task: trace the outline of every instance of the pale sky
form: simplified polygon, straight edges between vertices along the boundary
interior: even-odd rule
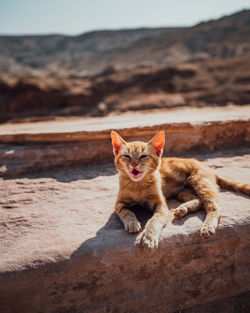
[[[147,27],[178,26],[190,26],[206,20],[219,18],[224,15],[231,14],[237,11],[250,8],[250,0],[142,0],[0,0],[0,34],[40,34],[57,33],[74,35],[93,30]]]

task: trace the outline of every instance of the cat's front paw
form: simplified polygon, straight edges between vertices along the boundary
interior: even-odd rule
[[[159,240],[157,236],[153,234],[153,233],[146,230],[143,233],[141,240],[141,245],[142,245],[144,249],[149,250],[153,250],[157,248],[158,248],[158,244]]]
[[[188,211],[188,208],[186,206],[182,205],[181,205],[175,209],[174,212],[174,218],[177,219],[178,219],[186,215],[187,215]]]
[[[216,230],[216,229],[215,225],[207,223],[204,223],[202,226],[201,231],[200,229],[200,233],[203,237],[207,238],[215,234]]]
[[[219,216],[217,215],[214,216],[208,219],[204,222],[200,231],[200,233],[203,237],[207,238],[215,234],[217,228],[219,223]]]
[[[139,221],[136,221],[132,220],[134,221],[130,221],[125,224],[125,228],[127,232],[128,231],[130,233],[136,233],[140,231],[141,229],[141,225]]]

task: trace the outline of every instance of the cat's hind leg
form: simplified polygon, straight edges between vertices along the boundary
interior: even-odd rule
[[[196,192],[199,197],[201,198],[202,202],[207,214],[204,222],[200,231],[202,236],[207,237],[214,234],[218,226],[220,214],[219,213],[218,187],[216,180],[214,175],[206,171],[198,170],[194,170],[191,174],[189,178],[189,182],[192,186]]]
[[[202,201],[189,189],[184,189],[184,190],[179,193],[178,192],[177,199],[182,202],[184,202],[176,208],[174,212],[174,215],[175,219],[178,219],[188,214],[189,213],[195,212],[201,209],[202,207]]]

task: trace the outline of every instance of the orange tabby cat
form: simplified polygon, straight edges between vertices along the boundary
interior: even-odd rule
[[[175,217],[179,218],[191,212],[194,212],[204,207],[207,213],[206,218],[201,229],[201,235],[208,236],[214,234],[219,222],[219,208],[218,195],[219,185],[225,188],[245,193],[250,195],[250,185],[243,185],[228,179],[218,176],[206,164],[194,159],[172,158],[161,158],[165,140],[164,132],[159,132],[152,140],[147,143],[137,141],[128,143],[117,133],[112,131],[111,135],[115,160],[115,164],[119,173],[119,191],[115,207],[115,211],[124,224],[126,230],[131,233],[135,233],[141,231],[141,226],[135,215],[129,208],[136,203],[146,205],[154,211],[154,215],[147,223],[143,232],[141,243],[144,248],[152,250],[158,246],[159,236],[168,219],[169,214],[166,201],[166,198],[175,197],[183,203],[175,210]]]

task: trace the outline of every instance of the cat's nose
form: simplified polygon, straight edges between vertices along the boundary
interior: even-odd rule
[[[132,163],[132,165],[134,168],[139,164],[136,163]]]

